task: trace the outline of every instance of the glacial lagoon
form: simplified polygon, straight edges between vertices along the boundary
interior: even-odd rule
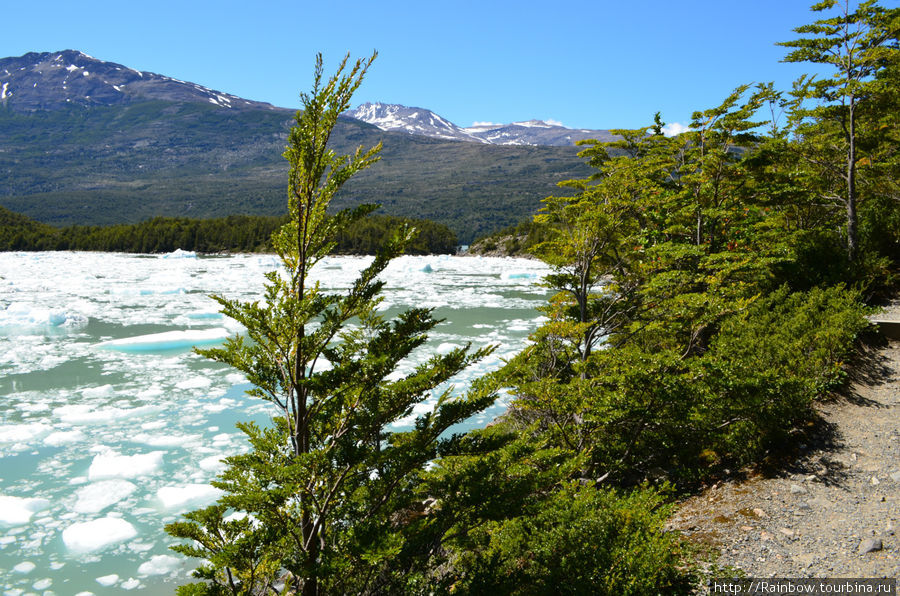
[[[192,353],[191,345],[213,345],[242,329],[221,314],[209,293],[247,300],[262,300],[263,273],[277,268],[278,260],[268,255],[200,256],[179,251],[165,256],[94,253],[0,253],[0,592],[6,596],[140,593],[171,594],[176,585],[187,582],[196,563],[168,550],[173,541],[162,528],[186,511],[214,502],[218,492],[208,484],[222,468],[220,458],[246,450],[245,438],[233,425],[242,419],[266,423],[273,411],[267,403],[243,395],[249,385],[240,373]],[[539,280],[548,272],[545,264],[524,259],[431,256],[398,258],[381,276],[386,282],[382,313],[387,318],[411,306],[433,306],[437,317],[445,319],[403,367],[408,371],[427,357],[471,342],[472,346],[498,345],[493,355],[452,379],[456,391],[463,391],[471,380],[499,366],[526,345],[527,337],[543,320],[536,309],[549,297]],[[370,257],[331,257],[318,264],[314,276],[329,293],[345,291]],[[482,426],[506,409],[506,396],[501,396],[493,406],[456,430]],[[398,430],[434,404],[428,399]]]

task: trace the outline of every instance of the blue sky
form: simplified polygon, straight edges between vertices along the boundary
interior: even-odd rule
[[[691,112],[718,104],[736,85],[771,80],[784,90],[808,66],[779,63],[786,51],[774,43],[794,39],[793,28],[818,18],[805,0],[695,0],[569,1],[544,2],[493,0],[470,1],[356,2],[157,0],[152,2],[51,0],[39,3],[10,2],[3,10],[0,56],[17,56],[30,51],[80,50],[95,57],[189,81],[244,97],[297,108],[299,91],[309,88],[315,52],[322,51],[329,71],[346,52],[357,58],[377,49],[380,55],[353,102],[379,101],[427,108],[464,127],[476,121],[507,122],[539,118],[578,128],[636,127],[649,124],[658,109],[666,122],[688,122]],[[882,0],[882,6],[897,7],[897,0]]]

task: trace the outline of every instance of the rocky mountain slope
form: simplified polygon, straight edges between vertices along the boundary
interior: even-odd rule
[[[558,124],[535,120],[505,124],[480,124],[463,128],[426,109],[395,104],[365,103],[345,114],[351,117],[372,124],[385,131],[396,131],[442,139],[449,139],[499,145],[572,146],[577,140],[594,139],[605,141],[613,140],[614,136],[607,130],[570,129]]]
[[[286,164],[281,156],[294,112],[152,73],[144,73],[69,50],[0,59],[0,205],[53,225],[133,223],[155,216],[213,217],[234,214],[280,214],[285,210]],[[335,207],[377,202],[387,214],[432,219],[452,227],[463,244],[480,235],[526,219],[538,209],[542,198],[559,192],[557,181],[588,176],[590,171],[576,155],[576,147],[496,145],[388,131],[352,118],[342,118],[331,140],[336,151],[351,152],[358,146],[383,142],[382,161],[352,180],[336,199]]]
[[[240,98],[236,96],[154,73],[138,71],[119,64],[99,60],[74,49],[49,53],[29,53],[24,56],[0,59],[0,102],[5,107],[21,112],[56,109],[68,105],[95,106],[120,106],[147,100],[206,102],[218,107],[233,109],[258,109],[277,110],[273,105]]]

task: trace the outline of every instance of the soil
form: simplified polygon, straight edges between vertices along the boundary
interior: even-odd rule
[[[869,353],[852,371],[852,380],[844,394],[818,406],[820,421],[805,433],[807,444],[798,444],[796,453],[779,461],[772,470],[747,472],[744,476],[719,483],[683,501],[669,524],[691,539],[719,550],[718,565],[738,567],[749,577],[879,578],[886,577],[900,578],[900,396],[900,342],[893,341]]]

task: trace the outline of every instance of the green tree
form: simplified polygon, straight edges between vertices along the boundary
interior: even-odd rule
[[[852,263],[857,259],[859,248],[858,214],[861,197],[859,175],[862,167],[871,167],[878,159],[879,137],[893,134],[889,127],[880,126],[878,114],[883,113],[870,107],[881,86],[879,75],[888,65],[897,61],[900,9],[885,10],[872,0],[861,3],[852,11],[850,0],[825,0],[810,7],[813,12],[823,12],[838,7],[836,15],[794,29],[803,37],[778,44],[792,49],[783,60],[787,62],[808,62],[825,66],[833,74],[819,78],[803,76],[794,85],[792,119],[801,154],[814,173],[807,181],[816,194],[828,203],[843,206],[845,212],[847,259]]]
[[[217,298],[225,313],[245,326],[247,335],[230,338],[223,347],[199,352],[242,371],[254,387],[248,392],[273,404],[276,412],[272,428],[241,424],[252,446],[250,453],[227,458],[228,468],[214,484],[225,492],[217,505],[187,515],[188,521],[168,525],[170,534],[193,541],[174,550],[208,560],[195,574],[208,582],[183,588],[182,593],[268,594],[275,590],[306,595],[371,592],[391,581],[392,567],[416,525],[409,522],[421,508],[420,477],[437,454],[444,431],[493,402],[494,395],[486,383],[479,384],[465,397],[453,397],[449,388],[438,393],[436,408],[417,417],[412,431],[391,432],[391,425],[411,415],[413,410],[456,373],[491,352],[489,348],[470,352],[465,347],[429,359],[406,375],[397,374],[397,366],[425,342],[427,332],[437,324],[429,308],[413,308],[386,322],[376,312],[383,283],[376,277],[413,238],[413,229],[404,226],[387,242],[345,295],[326,295],[309,279],[312,268],[331,251],[339,233],[374,209],[372,205],[328,215],[330,201],[350,176],[376,162],[380,145],[345,157],[327,148],[331,132],[374,57],[348,68],[346,57],[333,77],[324,81],[321,55],[317,59],[312,93],[301,95],[303,110],[298,113],[284,154],[290,165],[288,196],[290,219],[272,238],[284,269],[267,274],[264,304]]]

